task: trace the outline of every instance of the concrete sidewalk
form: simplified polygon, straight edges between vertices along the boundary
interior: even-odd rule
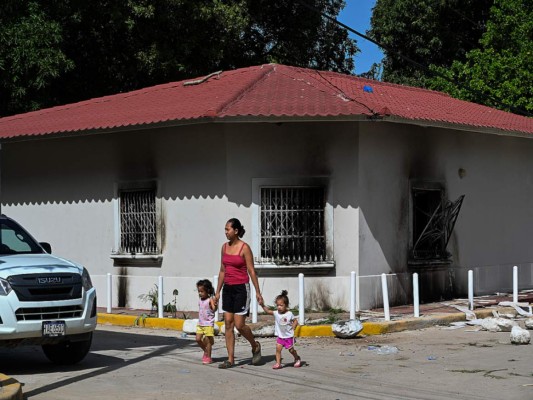
[[[465,321],[466,319],[465,313],[459,312],[452,313],[436,313],[422,316],[418,318],[405,318],[388,321],[381,321],[375,320],[363,322],[363,329],[359,335],[378,335],[387,333],[421,329],[437,325],[447,325],[452,322]],[[135,323],[137,317],[133,315],[119,314],[98,313],[98,323],[105,325],[130,326],[138,325],[137,326],[155,329],[168,329],[180,331],[183,330],[184,319],[148,317]],[[295,332],[295,336],[302,337],[335,336],[332,331],[331,324],[319,324],[317,325],[308,325],[298,326]],[[478,318],[485,318],[493,315],[492,311],[496,309],[500,312],[511,312],[515,309],[497,307],[499,308],[483,309],[475,310],[474,312]],[[266,324],[259,322],[256,324],[248,323],[252,330]],[[216,322],[221,327],[224,322]]]
[[[420,317],[416,319],[413,314],[413,306],[404,306],[390,307],[390,322],[384,319],[383,309],[365,310],[357,313],[358,318],[363,322],[363,329],[360,335],[376,335],[407,330],[415,330],[437,325],[447,325],[453,322],[466,321],[466,313],[455,308],[468,309],[468,301],[464,299],[456,299],[448,301],[419,305]],[[118,308],[109,314],[102,307],[98,313],[98,323],[123,326],[132,326],[136,325],[149,328],[162,329],[182,330],[185,319],[173,318],[170,314],[164,318],[148,316],[148,310]],[[349,319],[349,314],[345,312],[337,314],[317,313],[306,313],[306,324],[298,327],[295,333],[298,337],[333,336],[331,323],[319,322],[331,316],[343,321]],[[517,312],[511,308],[503,308],[498,306],[499,302],[512,301],[512,295],[506,294],[497,294],[489,296],[479,296],[474,299],[474,312],[477,318],[484,318],[492,316],[494,310],[506,313]],[[273,318],[265,314],[259,314],[257,323],[251,323],[251,318],[247,322],[253,330],[260,327],[273,324]],[[533,291],[527,291],[519,294],[518,302],[530,304],[533,302]],[[197,312],[179,312],[189,318],[197,318]],[[224,322],[216,322],[220,327]]]

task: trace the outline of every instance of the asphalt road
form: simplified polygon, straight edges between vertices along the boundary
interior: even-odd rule
[[[238,365],[231,370],[219,370],[216,364],[207,366],[201,365],[201,352],[192,337],[184,338],[179,337],[180,332],[148,329],[99,326],[94,339],[92,351],[82,363],[73,367],[57,367],[47,361],[39,348],[0,349],[0,371],[23,383],[23,393],[31,400],[94,399],[107,400],[210,398],[225,399],[246,399],[250,398],[281,399],[441,399],[533,399],[533,345],[517,346],[509,344],[509,333],[467,332],[465,328],[454,330],[446,330],[439,327],[349,340],[330,338],[303,338],[298,340],[297,348],[306,364],[300,369],[291,368],[292,357],[285,351],[286,368],[272,371],[274,360],[274,339],[268,338],[262,339],[264,364],[257,366],[249,365],[251,353],[247,345],[238,341],[236,352]],[[224,338],[216,338],[214,357],[215,361],[223,361],[225,353]],[[380,355],[375,350],[386,345],[398,348],[397,354]]]

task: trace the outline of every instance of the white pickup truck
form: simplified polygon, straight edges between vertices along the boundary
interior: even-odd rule
[[[0,346],[15,346],[23,344],[41,345],[45,354],[52,362],[60,364],[73,364],[82,360],[90,350],[93,332],[96,327],[96,291],[92,284],[88,271],[83,267],[70,261],[51,255],[51,246],[46,243],[39,243],[15,221],[1,214],[0,219]]]

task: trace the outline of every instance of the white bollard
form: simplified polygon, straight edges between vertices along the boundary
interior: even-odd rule
[[[387,278],[385,273],[384,272],[381,276],[382,283],[383,303],[385,319],[386,321],[390,321],[389,302],[388,295]]]
[[[356,287],[355,289],[356,281],[356,275],[355,271],[352,271],[350,275],[350,319],[353,320],[355,319],[355,305],[356,299],[355,301]]]
[[[164,317],[163,310],[164,307],[163,302],[163,289],[164,291],[163,284],[163,276],[159,276],[158,279],[158,318],[162,318]]]
[[[304,325],[305,323],[305,296],[304,289],[305,291],[304,282],[304,274],[300,272],[298,276],[299,286],[299,321],[298,321],[300,325]]]
[[[355,308],[357,312],[360,311],[360,279],[359,274],[356,274],[356,280],[355,287],[356,293]]]
[[[513,301],[515,304],[518,303],[518,268],[519,267],[515,266],[513,268]]]
[[[107,273],[107,313],[111,313],[112,311],[112,275],[111,273]]]
[[[413,277],[413,299],[414,311],[414,315],[415,319],[420,317],[419,306],[419,289],[418,274],[414,272]]]
[[[473,274],[473,270],[469,270],[468,273],[468,298],[469,308],[470,310],[474,310],[474,291]]]
[[[218,286],[218,275],[214,275],[213,280],[213,285],[215,292]],[[215,317],[214,315],[215,321],[216,321],[220,320],[219,319],[220,301],[215,311]]]
[[[258,305],[255,286],[252,283],[251,288],[251,299],[252,323],[257,323],[258,317]]]

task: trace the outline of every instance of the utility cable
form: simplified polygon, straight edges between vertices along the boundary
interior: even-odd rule
[[[472,88],[465,83],[461,83],[437,71],[432,70],[427,66],[418,62],[411,58],[383,44],[339,21],[335,18],[323,12],[319,9],[303,0],[297,0],[295,1],[310,10],[319,14],[324,18],[360,37],[374,44],[389,53],[395,54],[409,63],[421,69],[434,76],[437,76],[459,87],[462,87],[479,97],[487,98],[490,101],[503,107],[507,107],[517,114],[530,117],[533,117],[533,114],[524,109],[506,104],[491,96],[480,92]]]

